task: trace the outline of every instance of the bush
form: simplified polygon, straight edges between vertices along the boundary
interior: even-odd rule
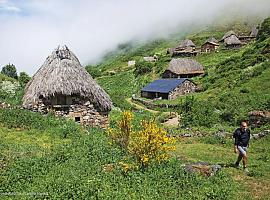
[[[131,124],[133,117],[132,113],[126,111],[122,113],[122,117],[118,123],[118,127],[114,129],[108,129],[108,134],[112,141],[129,152],[131,156],[135,158],[136,161],[140,168],[146,168],[150,163],[161,162],[167,160],[169,156],[168,152],[175,149],[174,142],[173,138],[169,138],[167,132],[163,129],[157,126],[156,122],[152,120],[145,120],[141,121],[141,130],[138,131],[132,130],[132,124]]]
[[[199,126],[210,127],[219,122],[219,115],[215,109],[214,105],[213,104],[212,106],[210,101],[200,101],[194,98],[194,96],[187,96],[184,101],[180,102],[180,108],[179,113],[181,117],[180,120],[180,125],[184,127],[193,126]]]
[[[258,41],[262,41],[270,37],[270,17],[269,17],[265,19],[262,23],[260,27],[258,32],[257,39]]]
[[[134,74],[137,78],[137,76],[146,74],[152,72],[153,64],[151,62],[145,61],[138,61],[137,63],[136,61],[135,67]]]

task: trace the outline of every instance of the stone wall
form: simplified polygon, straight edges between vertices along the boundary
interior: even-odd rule
[[[46,105],[41,101],[39,101],[38,104],[32,106],[30,109],[31,110],[35,112],[39,112],[43,114],[47,114],[48,112],[52,112],[55,116],[64,117],[71,119],[83,125],[88,126],[104,128],[106,128],[109,124],[108,116],[109,112],[103,112],[99,111],[88,101],[85,102],[81,101],[80,104],[68,105]]]
[[[253,111],[248,113],[249,117],[249,121],[252,126],[255,127],[260,127],[260,126],[265,124],[270,123],[270,111]]]
[[[184,82],[177,87],[172,91],[169,94],[168,99],[171,100],[175,99],[179,96],[185,95],[186,94],[195,92],[196,88],[196,86],[192,81],[186,80]]]

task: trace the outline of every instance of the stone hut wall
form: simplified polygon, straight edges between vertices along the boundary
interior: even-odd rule
[[[99,111],[88,101],[81,101],[80,104],[68,105],[46,105],[41,101],[39,101],[37,105],[32,106],[31,110],[35,112],[39,112],[42,114],[46,114],[50,112],[54,113],[55,116],[64,117],[71,119],[83,125],[95,127],[105,128],[109,125],[109,121],[108,116],[109,112],[103,112]]]
[[[176,99],[179,96],[185,95],[186,94],[195,92],[196,88],[196,86],[192,81],[186,80],[184,82],[177,87],[172,91],[169,93],[168,98],[170,100]]]

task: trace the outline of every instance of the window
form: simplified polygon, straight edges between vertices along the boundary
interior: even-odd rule
[[[75,117],[75,122],[80,123],[80,117]]]

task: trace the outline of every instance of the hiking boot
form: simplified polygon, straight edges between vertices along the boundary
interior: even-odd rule
[[[235,163],[234,166],[237,170],[238,169],[240,168],[240,164],[239,163]]]

